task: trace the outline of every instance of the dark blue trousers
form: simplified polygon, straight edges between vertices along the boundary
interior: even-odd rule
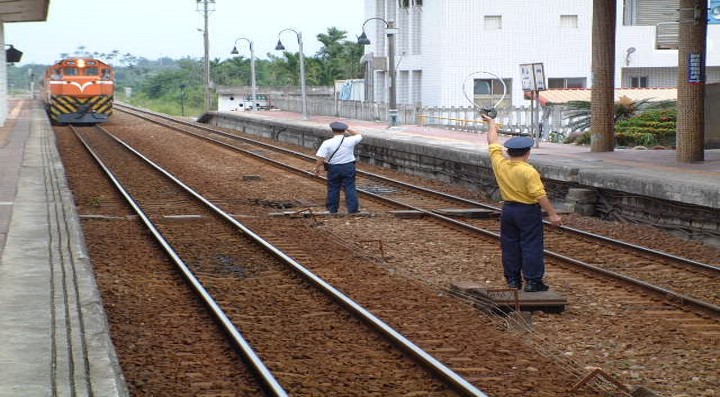
[[[358,197],[355,184],[356,174],[355,162],[341,164],[330,164],[327,173],[327,191],[326,208],[331,213],[337,213],[339,207],[340,193],[341,189],[345,191],[346,204],[348,213],[356,213],[359,209]]]
[[[504,202],[501,218],[501,237],[502,259],[505,277],[509,281],[521,281],[521,273],[527,281],[541,281],[544,275],[543,240],[543,228],[541,207],[537,204],[526,204],[510,202]]]

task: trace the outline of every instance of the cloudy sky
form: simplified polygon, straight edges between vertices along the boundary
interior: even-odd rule
[[[203,24],[202,3],[195,0],[50,0],[47,22],[5,23],[5,42],[13,45],[24,52],[21,65],[30,63],[53,64],[63,52],[73,54],[81,45],[91,52],[108,53],[114,50],[150,59],[157,59],[164,56],[178,59],[184,57],[203,58]],[[253,40],[256,58],[266,59],[267,52],[278,54],[274,50],[280,30],[291,28],[301,33],[305,56],[313,56],[321,46],[315,36],[326,32],[330,26],[348,32],[347,40],[355,40],[365,20],[363,0],[215,0],[214,9],[209,15],[210,58],[228,59],[236,38],[243,37]],[[289,31],[280,36],[287,51],[298,52],[298,36]],[[240,55],[249,57],[249,46],[242,40],[237,43]]]

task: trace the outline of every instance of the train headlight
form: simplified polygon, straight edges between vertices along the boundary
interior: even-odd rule
[[[77,62],[77,66],[80,68],[84,68],[85,66],[85,61],[83,59],[79,59]]]

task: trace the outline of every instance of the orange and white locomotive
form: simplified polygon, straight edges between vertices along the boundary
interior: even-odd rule
[[[60,124],[78,124],[99,123],[107,121],[112,112],[115,88],[115,72],[111,66],[97,59],[77,57],[78,58],[67,58],[59,61],[47,69],[45,73],[44,84],[46,92],[45,101],[46,110],[53,123]]]

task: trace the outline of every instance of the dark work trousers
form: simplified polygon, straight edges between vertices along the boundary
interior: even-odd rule
[[[502,260],[505,278],[509,281],[521,281],[521,271],[526,281],[541,281],[544,275],[543,242],[543,228],[541,208],[539,204],[527,204],[511,202],[504,202],[501,218],[501,236]]]
[[[326,208],[331,213],[337,213],[339,205],[341,187],[345,194],[346,204],[348,213],[354,213],[358,212],[359,205],[358,201],[358,197],[355,184],[356,174],[355,162],[341,164],[330,164],[327,173],[327,191]]]

